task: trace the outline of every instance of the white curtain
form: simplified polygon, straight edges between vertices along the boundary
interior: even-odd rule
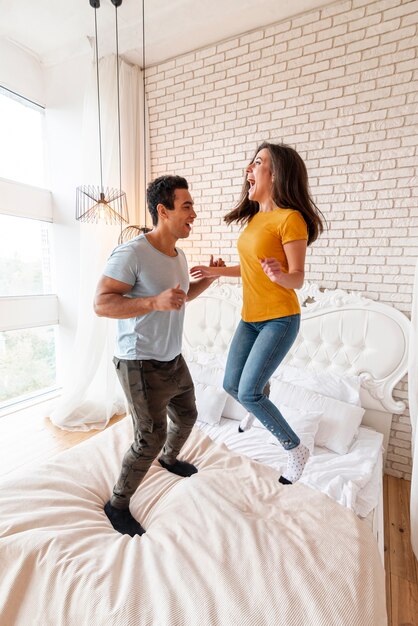
[[[418,558],[418,261],[417,261],[415,273],[412,308],[411,319],[411,326],[409,350],[408,387],[410,416],[412,429],[412,460],[413,464],[412,471],[410,510],[411,542],[415,556]]]
[[[80,223],[80,267],[78,321],[70,373],[61,398],[50,414],[51,422],[65,430],[87,430],[104,428],[113,414],[124,412],[124,400],[112,362],[115,340],[116,321],[97,317],[93,310],[93,301],[96,285],[103,271],[107,259],[117,242],[122,227]],[[134,224],[143,223],[145,218],[144,152],[149,144],[147,139],[144,143],[143,128],[144,100],[141,68],[120,61],[120,88],[122,189],[126,192],[129,212],[129,223]],[[119,149],[117,115],[116,57],[114,55],[99,60],[102,138],[103,176],[104,187],[119,188]],[[79,183],[100,185],[98,125],[96,72],[93,66],[85,100],[83,119],[83,152],[81,156],[85,180]]]

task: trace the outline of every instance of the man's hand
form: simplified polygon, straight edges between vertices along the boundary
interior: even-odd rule
[[[185,292],[180,288],[180,283],[175,288],[171,288],[164,291],[154,297],[154,310],[163,311],[180,310],[184,304],[186,300],[187,296]]]

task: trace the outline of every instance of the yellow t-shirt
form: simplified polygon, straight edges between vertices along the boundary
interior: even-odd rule
[[[308,232],[306,222],[300,213],[296,210],[279,208],[269,212],[259,212],[255,214],[239,237],[237,246],[240,258],[241,274],[243,285],[243,298],[242,319],[247,322],[263,321],[300,313],[300,308],[295,291],[273,283],[265,274],[261,266],[259,258],[274,257],[281,263],[283,271],[288,272],[288,265],[283,245],[292,241],[308,239]]]

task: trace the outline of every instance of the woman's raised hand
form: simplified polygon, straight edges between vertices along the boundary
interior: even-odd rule
[[[268,278],[275,283],[280,284],[280,278],[284,275],[281,268],[281,264],[276,258],[272,257],[268,258],[259,259],[263,270]]]
[[[213,255],[211,255],[209,265],[211,267],[226,267],[226,265],[222,258],[217,258],[219,259],[214,260]]]
[[[207,266],[201,265],[192,267],[190,270],[190,273],[192,277],[197,279],[202,278],[215,278],[219,276],[219,274],[215,273],[212,268],[222,267],[226,267],[226,265],[222,258],[214,259],[213,255],[211,255],[209,265]]]

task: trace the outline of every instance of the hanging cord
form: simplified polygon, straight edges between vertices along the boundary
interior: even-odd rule
[[[97,26],[97,9],[100,4],[99,2],[94,5],[95,25],[95,43],[96,65],[97,92],[98,106],[98,114],[99,136],[99,146],[100,168],[100,184],[101,194],[105,193],[104,192],[103,185],[103,177],[102,154],[101,124],[100,99],[99,67],[98,41]]]
[[[146,191],[147,187],[146,180],[147,182],[147,168],[146,149],[147,145],[146,138],[146,107],[145,84],[145,0],[142,0],[142,69],[143,91],[143,154],[144,166],[143,170],[144,176],[144,227],[146,227],[147,205],[147,195]]]
[[[121,156],[121,142],[120,99],[120,89],[119,82],[120,84],[119,69],[119,51],[118,28],[118,5],[119,4],[115,3],[115,21],[116,43],[116,64],[117,86],[117,108],[118,130],[118,143],[119,165],[119,196],[118,200],[119,206],[119,213],[122,217],[122,186],[121,175],[122,171]],[[123,222],[121,218],[120,222],[121,232],[122,234],[122,226]]]

